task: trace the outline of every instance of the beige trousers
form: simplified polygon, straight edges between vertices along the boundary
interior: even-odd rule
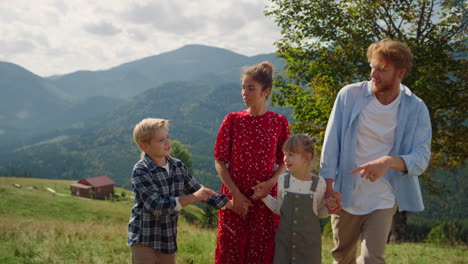
[[[161,253],[157,251],[152,248],[145,246],[141,244],[131,245],[132,257],[132,264],[176,264],[175,258],[176,254],[167,254]]]
[[[331,222],[333,231],[334,247],[331,253],[335,263],[344,264],[352,264],[356,263],[356,253],[358,240],[361,239],[361,253],[357,260],[357,263],[385,263],[384,252],[388,236],[391,228],[393,216],[397,209],[396,203],[393,208],[374,211],[366,215],[354,215],[342,210],[337,214],[331,215]]]

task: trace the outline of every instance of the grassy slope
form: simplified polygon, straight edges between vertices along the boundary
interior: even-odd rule
[[[126,243],[126,229],[132,202],[128,200],[117,202],[84,199],[71,196],[54,195],[45,189],[49,187],[62,194],[69,194],[69,181],[0,177],[0,242],[0,263],[130,263],[130,251]],[[402,244],[389,246],[386,253],[388,263],[468,263],[468,255],[466,247],[450,248],[442,248],[427,244]],[[180,250],[177,257],[179,263],[212,263],[216,237],[216,231],[212,229],[205,229],[189,224],[181,216],[179,224],[179,231],[178,238]],[[332,247],[332,241],[324,237],[322,254],[324,263],[331,263],[329,251]],[[192,206],[189,212],[194,213],[200,210]],[[14,188],[13,183],[21,184],[23,188]],[[38,189],[27,189],[32,186]],[[119,194],[124,190],[118,189]]]

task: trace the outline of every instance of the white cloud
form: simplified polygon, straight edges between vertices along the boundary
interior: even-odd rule
[[[9,1],[0,0],[0,59],[15,63],[41,76],[67,73],[79,70],[93,70],[106,69],[123,63],[173,50],[188,44],[201,44],[225,48],[246,55],[274,52],[273,42],[279,39],[280,31],[274,24],[272,19],[263,15],[267,0],[141,0],[125,1],[103,0],[38,0],[34,1],[22,0]]]

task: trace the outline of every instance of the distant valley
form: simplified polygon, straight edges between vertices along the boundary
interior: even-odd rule
[[[0,175],[21,175],[39,178],[78,179],[106,174],[116,181],[118,186],[129,187],[129,177],[133,164],[139,159],[139,152],[132,140],[132,127],[142,119],[148,117],[160,117],[170,119],[172,138],[181,142],[192,153],[195,176],[212,188],[218,188],[220,182],[213,168],[212,149],[219,126],[226,113],[245,109],[240,94],[240,75],[242,67],[268,60],[281,70],[285,63],[273,54],[267,54],[249,57],[223,49],[199,45],[189,45],[173,51],[122,64],[105,71],[81,71],[59,76],[43,78],[18,65],[0,61]],[[288,114],[286,109],[276,108],[273,110]]]

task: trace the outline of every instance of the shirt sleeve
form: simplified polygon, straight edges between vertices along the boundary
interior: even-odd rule
[[[148,167],[142,165],[134,167],[132,174],[131,183],[133,189],[142,201],[145,208],[155,215],[166,214],[170,214],[176,212],[176,208],[177,204],[175,197],[163,197],[159,194],[160,192],[157,187],[152,180],[152,176],[150,171]],[[164,186],[161,188],[169,188],[168,186]]]
[[[404,160],[408,175],[413,176],[418,176],[422,174],[426,169],[429,163],[431,153],[430,151],[432,135],[431,121],[430,120],[429,112],[425,104],[421,100],[420,110],[417,118],[416,119],[417,124],[411,147],[412,150],[410,154],[399,156]]]
[[[319,218],[324,218],[329,216],[328,211],[328,210],[325,205],[325,199],[326,183],[323,177],[320,177],[318,186],[317,187],[316,191],[314,194],[314,211]]]
[[[206,202],[207,204],[216,209],[225,209],[224,207],[229,200],[228,196],[224,194],[222,195],[211,196]]]
[[[280,213],[280,211],[278,207],[278,203],[277,199],[276,199],[270,195],[266,196],[267,197],[262,198],[262,200],[267,207],[274,213],[279,215]]]
[[[338,167],[338,163],[340,156],[340,142],[341,123],[343,112],[342,105],[343,101],[342,96],[343,98],[342,89],[336,99],[328,121],[325,133],[320,162],[320,170],[319,175],[326,179],[330,179],[335,180],[336,175]]]
[[[231,148],[232,141],[231,137],[233,136],[232,133],[232,115],[228,114],[224,119],[219,129],[214,149],[214,159],[222,161],[227,162],[230,160]]]
[[[179,197],[177,197],[175,198],[176,202],[176,206],[175,210],[177,211],[181,211],[183,208],[184,207],[180,204],[179,199]]]
[[[285,116],[281,116],[282,122],[282,129],[278,142],[276,154],[276,164],[280,164],[283,163],[284,154],[282,150],[283,148],[284,142],[289,138],[290,134],[290,130],[288,121],[286,117]]]
[[[192,176],[184,164],[182,164],[182,171],[184,179],[184,188],[183,193],[186,194],[191,194],[199,190],[202,186],[201,184],[197,182],[195,178],[193,177]]]
[[[285,174],[283,173],[278,177],[277,192],[277,196],[276,200],[273,196],[269,195],[263,198],[262,199],[262,200],[267,207],[274,213],[280,215],[281,208],[283,200],[284,184],[284,178]]]
[[[185,182],[184,194],[191,194],[197,191],[204,186],[197,182],[195,178],[193,178],[186,168],[184,164],[183,166]],[[206,202],[207,204],[216,209],[220,209],[224,207],[228,201],[229,200],[227,196],[225,195],[214,195],[216,196],[211,196]]]

